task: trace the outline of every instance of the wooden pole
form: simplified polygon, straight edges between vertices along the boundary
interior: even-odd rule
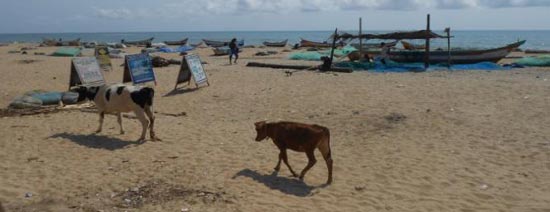
[[[364,58],[363,53],[362,38],[361,39],[362,31],[362,19],[360,16],[359,21],[359,49],[360,61]]]
[[[428,14],[427,17],[427,24],[426,39],[424,60],[424,66],[426,70],[429,66],[430,54],[430,18],[430,14]]]
[[[332,65],[333,58],[334,56],[334,52],[336,45],[336,41],[338,36],[337,35],[337,29],[336,27],[334,34],[335,35],[333,39],[331,52],[330,57],[330,68]]]
[[[451,54],[450,39],[450,27],[446,28],[445,30],[447,34],[448,46],[448,67],[450,70],[451,64]]]

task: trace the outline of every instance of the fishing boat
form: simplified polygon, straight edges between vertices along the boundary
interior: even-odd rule
[[[78,38],[77,39],[68,41],[63,41],[61,42],[61,46],[80,46],[80,40],[82,39]]]
[[[326,42],[318,42],[306,40],[302,38],[301,37],[300,46],[303,47],[315,47],[320,48],[327,47],[331,47],[331,44],[330,44]]]
[[[427,47],[424,45],[419,45],[410,43],[405,41],[401,41],[401,45],[402,44],[404,49],[409,50],[423,50]]]
[[[214,54],[215,55],[217,56],[228,55],[230,50],[228,47],[216,47],[218,48],[213,48]]]
[[[230,51],[230,48],[225,46],[221,47],[213,48],[214,54],[216,56],[229,55]],[[243,50],[239,49],[239,53],[240,52]]]
[[[211,47],[219,47],[228,46],[230,42],[231,41],[216,41],[212,40],[202,39],[205,44]],[[244,46],[244,40],[239,40],[237,44],[239,46]]]
[[[136,41],[128,41],[122,40],[121,44],[122,43],[126,45],[133,45],[142,46],[146,46],[151,44],[153,39],[155,38],[153,37],[147,39]]]
[[[186,44],[188,40],[188,38],[183,39],[178,41],[164,41],[165,44],[170,45],[186,45]]]
[[[363,49],[374,49],[381,48],[381,43],[363,43],[362,45]],[[395,42],[385,43],[386,46],[393,47],[399,42],[397,41],[393,41]],[[357,49],[359,49],[359,43],[352,43],[351,46]]]
[[[43,38],[43,40],[41,44],[45,46],[56,46],[58,41],[55,39],[53,39]]]
[[[278,42],[271,42],[267,41],[263,42],[264,45],[270,47],[283,47],[287,45],[288,39]]]
[[[43,38],[42,45],[49,46],[80,46],[80,38],[78,38],[74,40],[64,41],[53,39]]]
[[[230,43],[229,42],[221,41],[216,41],[212,40],[202,39],[205,44],[212,47],[221,47],[226,46]]]
[[[451,49],[450,54],[450,59],[452,64],[472,64],[482,62],[497,62],[507,56],[512,51],[522,45],[527,41],[523,40],[501,47],[481,50]],[[424,62],[425,50],[402,50],[400,51],[390,51],[388,54],[388,58],[393,61],[401,63],[419,63]],[[434,50],[429,52],[429,64],[448,63],[449,52],[446,50]],[[380,54],[380,50],[375,50],[371,51],[366,51],[366,54],[373,56]]]

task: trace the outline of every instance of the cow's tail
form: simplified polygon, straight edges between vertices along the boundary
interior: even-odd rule
[[[328,170],[328,174],[327,185],[332,183],[332,177],[333,161],[331,153],[330,138],[330,132],[328,128],[323,127],[324,135],[323,137],[325,137],[322,142],[321,147],[325,147],[320,149],[323,153],[323,156],[326,162]]]
[[[145,98],[145,104],[149,106],[151,106],[153,105],[154,93],[154,89],[152,88],[146,87],[141,89],[141,92]]]
[[[328,150],[327,159],[332,159],[331,152],[330,137],[330,132],[328,128],[323,129],[326,131],[327,137],[327,142]]]
[[[320,145],[323,156],[326,159],[332,159],[331,154],[330,136],[330,132],[328,128],[324,127],[322,127],[323,134],[325,135]]]

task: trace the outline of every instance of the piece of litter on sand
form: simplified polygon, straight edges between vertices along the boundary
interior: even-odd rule
[[[187,208],[183,208],[182,207],[181,212],[188,212],[191,211]]]
[[[33,196],[34,195],[30,192],[26,192],[28,193],[25,193],[25,198],[29,198]]]
[[[480,187],[480,189],[484,190],[488,189],[489,186],[486,184],[482,184]]]

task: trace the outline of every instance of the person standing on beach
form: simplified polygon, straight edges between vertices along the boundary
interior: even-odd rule
[[[382,64],[386,65],[386,60],[388,59],[388,55],[390,50],[390,46],[385,44],[383,41],[380,45],[381,47],[381,51],[379,57],[378,55],[378,59]]]
[[[233,38],[229,44],[230,51],[229,58],[229,64],[232,64],[232,58],[234,54],[235,56],[234,63],[237,64],[238,54],[239,51],[237,43],[237,39],[235,38]]]

